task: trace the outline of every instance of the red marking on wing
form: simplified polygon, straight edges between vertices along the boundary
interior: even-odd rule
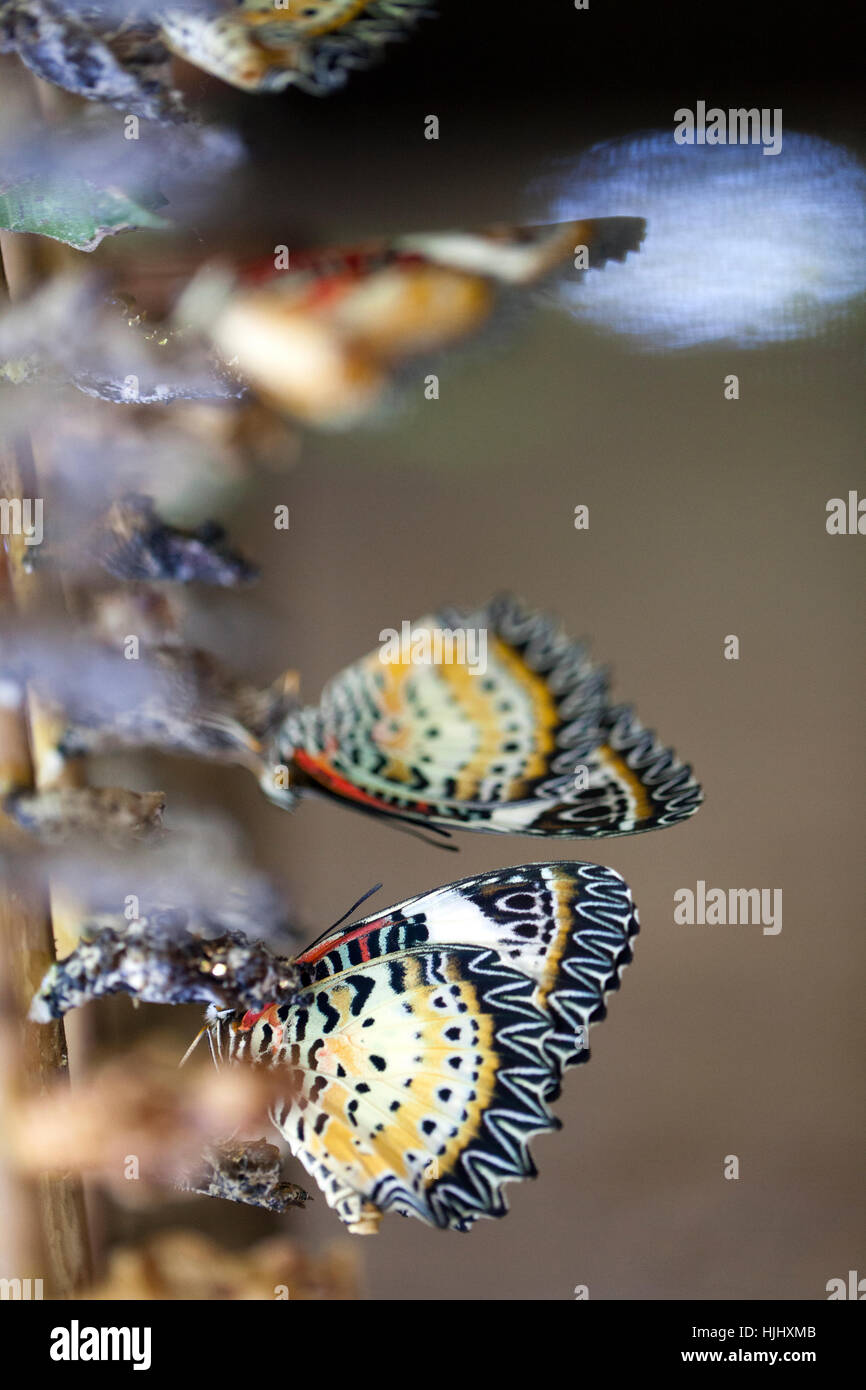
[[[264,1008],[258,1012],[250,1011],[246,1012],[239,1026],[241,1031],[247,1031],[253,1028],[255,1025],[263,1016],[276,1007],[276,1003],[272,1002]]]
[[[277,270],[272,256],[249,261],[239,267],[239,278],[243,284],[266,284],[292,273],[311,271],[323,279],[359,281],[379,269],[391,264],[404,265],[424,264],[426,258],[416,251],[396,251],[387,245],[375,244],[368,247],[321,249],[296,252],[292,250],[289,270]]]
[[[324,941],[312,947],[307,952],[297,957],[296,964],[311,965],[319,960],[331,950],[353,941],[358,941],[360,946],[362,960],[366,961],[370,959],[368,937],[370,933],[386,924],[391,919],[384,917],[366,923],[339,936],[328,938]]]
[[[400,810],[391,807],[365,792],[343,777],[322,760],[314,758],[303,749],[296,749],[293,755],[293,759],[297,766],[334,792],[351,800],[366,804],[385,814],[401,814]],[[415,802],[411,808],[424,814],[431,809],[427,802]]]

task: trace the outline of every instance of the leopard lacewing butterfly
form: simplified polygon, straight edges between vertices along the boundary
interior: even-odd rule
[[[329,933],[295,959],[298,981],[292,997],[255,1012],[210,1010],[212,1050],[221,1063],[244,1062],[286,1070],[286,1098],[270,1116],[293,1152],[352,1233],[375,1233],[385,1211],[414,1216],[434,1226],[465,1231],[479,1218],[502,1216],[507,1209],[503,1186],[537,1172],[528,1148],[534,1136],[560,1127],[550,1108],[567,1068],[588,1059],[588,1026],[604,1017],[606,995],[617,987],[639,925],[629,889],[617,872],[594,863],[558,862],[513,867],[466,878]]]
[[[527,610],[511,597],[498,597],[473,614],[447,609],[409,626],[408,639],[392,661],[381,648],[337,675],[327,686],[318,705],[288,714],[273,737],[262,786],[275,801],[290,806],[301,795],[313,792],[368,813],[443,829],[589,838],[634,833],[672,825],[692,815],[702,801],[701,789],[688,767],[641,724],[629,708],[609,702],[606,673],[591,662],[584,645],[566,638],[551,619]],[[485,665],[471,665],[469,649],[454,638],[484,634]],[[445,643],[436,662],[435,642]]]

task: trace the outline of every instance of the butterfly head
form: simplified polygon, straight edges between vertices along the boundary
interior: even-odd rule
[[[219,1009],[212,1005],[208,1007],[202,1033],[207,1032],[213,1061],[216,1067],[228,1062],[272,1059],[279,1055],[284,1035],[284,1025],[288,1010],[287,1005],[273,1001],[260,1010],[241,1010]],[[303,996],[298,996],[293,1001],[296,1005]]]
[[[237,1051],[241,1014],[236,1010],[219,1008],[212,1004],[207,1007],[205,1015],[205,1023],[185,1056],[184,1061],[203,1034],[207,1034],[212,1060],[216,1068],[233,1059]]]

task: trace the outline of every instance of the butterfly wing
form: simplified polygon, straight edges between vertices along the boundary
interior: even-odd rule
[[[588,1056],[586,1029],[604,1015],[606,997],[629,959],[637,920],[628,887],[614,871],[592,864],[554,863],[520,867],[472,877],[419,897],[327,937],[298,958],[302,993],[295,1001],[243,1019],[233,1033],[235,1054],[286,1066],[292,1075],[291,1097],[273,1116],[289,1145],[350,1229],[372,1231],[385,1210],[414,1215],[436,1226],[464,1230],[480,1217],[505,1214],[504,1184],[536,1173],[528,1145],[534,1135],[559,1127],[548,1105],[557,1096],[563,1068]]]
[[[691,815],[700,803],[702,793],[689,768],[645,730],[630,710],[608,704],[606,674],[591,664],[584,645],[568,640],[548,618],[526,611],[515,600],[503,596],[470,616],[449,609],[410,626],[396,659],[384,647],[345,670],[326,688],[319,706],[289,717],[277,738],[277,762],[292,765],[294,784],[338,797],[362,808],[447,826],[487,831],[586,837],[631,833],[673,824]]]
[[[622,259],[640,244],[644,225],[640,218],[611,218],[537,226],[405,235],[347,246],[292,252],[291,266],[277,267],[274,257],[239,267],[238,281],[209,324],[214,347],[259,394],[277,408],[318,427],[344,428],[369,414],[406,373],[411,359],[446,351],[483,330],[495,333],[496,316],[511,320],[520,305],[551,295],[563,276],[573,284],[575,249],[585,249],[594,269],[613,258]]]
[[[388,42],[401,36],[416,19],[430,12],[426,0],[317,0],[314,6],[303,0],[282,0],[276,7],[273,0],[240,0],[215,9],[192,10],[165,5],[159,15],[163,39],[174,52],[202,69],[243,90],[274,92],[293,84],[316,95],[343,86],[350,70],[368,65]]]

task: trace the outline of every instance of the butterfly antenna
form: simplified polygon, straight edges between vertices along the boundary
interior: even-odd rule
[[[459,852],[459,846],[452,844],[442,844],[442,840],[451,840],[451,833],[445,828],[433,823],[425,824],[421,829],[415,820],[396,812],[385,813],[352,801],[351,808],[354,812],[371,817],[381,823],[383,819],[397,830],[401,830],[426,844],[453,852]],[[329,800],[334,800],[345,806],[344,799],[315,784],[307,783],[299,783],[299,788]],[[432,835],[440,836],[437,841]]]
[[[382,888],[382,882],[375,885],[368,890],[334,923],[327,930],[327,932],[333,931],[355,912],[361,905]]]
[[[368,899],[382,888],[382,883],[378,883],[365,892],[339,919],[321,932],[319,936],[305,947],[305,951],[311,950],[345,921]]]
[[[388,815],[389,822],[395,822],[394,829],[418,839],[429,846],[450,852],[459,852],[459,846],[452,843],[442,843],[443,839],[450,841],[452,837],[450,832],[443,827],[433,824],[426,826],[422,829],[408,819],[395,815]],[[433,834],[438,835],[439,839],[432,838]]]

